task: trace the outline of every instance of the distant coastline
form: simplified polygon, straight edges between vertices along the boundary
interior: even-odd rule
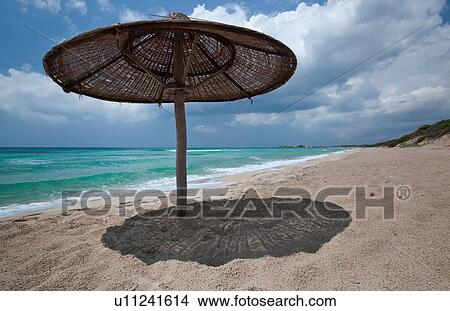
[[[287,145],[275,146],[271,148],[287,149],[306,148],[304,149],[313,148],[353,148],[370,147],[374,147],[374,145],[372,144],[348,144],[344,145]]]
[[[304,145],[285,145],[273,147],[274,148],[346,148],[369,147],[418,147],[429,144],[442,145],[446,147],[450,144],[450,119],[445,119],[431,125],[427,124],[422,125],[416,130],[399,138],[372,144],[364,144],[330,145],[329,146],[323,145],[312,146]]]

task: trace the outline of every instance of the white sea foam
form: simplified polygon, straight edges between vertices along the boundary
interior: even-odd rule
[[[173,191],[176,187],[176,177],[166,177],[131,186],[126,188],[139,190],[146,189],[155,189],[163,191]],[[189,188],[208,188],[218,186],[222,183],[219,179],[221,176],[218,174],[208,174],[206,175],[189,175],[187,179]]]
[[[248,158],[255,160],[262,160],[262,159],[256,156],[251,156]]]
[[[21,214],[26,214],[48,210],[49,210],[61,207],[61,200],[54,200],[52,201],[36,202],[25,204],[13,204],[4,206],[0,206],[0,217],[6,217]]]
[[[189,153],[196,152],[221,152],[224,150],[222,149],[189,149],[185,151]],[[166,151],[172,152],[176,152],[176,149],[170,149]],[[228,150],[226,151],[230,151],[232,150]]]
[[[239,167],[225,168],[220,168],[212,169],[212,171],[225,175],[232,175],[237,173],[253,171],[272,169],[275,169],[280,167],[298,164],[321,158],[342,152],[341,150],[336,152],[330,153],[311,156],[306,156],[302,158],[285,160],[277,160],[265,162],[257,164],[250,164]]]
[[[44,165],[53,163],[54,162],[49,160],[31,159],[22,159],[18,158],[20,159],[6,159],[7,162],[14,165]]]

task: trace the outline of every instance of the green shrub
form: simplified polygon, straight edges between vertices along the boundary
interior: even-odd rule
[[[439,138],[448,133],[450,133],[450,119],[442,120],[432,125],[425,124],[420,127],[414,132],[403,136],[397,139],[387,141],[375,144],[373,146],[381,146],[394,147],[406,142],[419,136],[415,144],[405,144],[402,146],[417,146],[417,144],[425,140],[433,140]]]

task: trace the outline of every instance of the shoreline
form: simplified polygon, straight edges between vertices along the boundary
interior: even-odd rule
[[[350,154],[359,152],[366,148],[351,148],[353,149],[344,150],[336,152],[331,153],[319,158],[313,159],[308,159],[305,161],[300,163],[284,165],[279,167],[272,168],[271,170],[260,173],[260,172],[264,171],[263,169],[245,172],[239,173],[234,174],[222,177],[223,184],[231,183],[235,183],[241,181],[244,179],[249,179],[253,178],[257,176],[262,176],[267,175],[268,178],[271,174],[285,170],[294,169],[299,169],[319,164],[323,162],[334,161],[341,159]]]
[[[333,160],[339,159],[340,155],[348,154],[363,149],[361,148],[353,148],[345,150],[341,150],[329,153],[289,160],[280,160],[270,161],[259,164],[250,165],[254,167],[265,167],[263,168],[256,168],[252,170],[247,170],[242,173],[237,173],[225,174],[221,176],[209,177],[206,175],[197,177],[190,183],[194,185],[199,184],[201,188],[210,188],[226,186],[228,183],[245,176],[251,176],[255,173],[267,170],[266,174],[272,172],[279,170],[286,169],[290,167],[300,167],[312,165],[326,159]],[[26,217],[32,215],[38,215],[44,213],[50,213],[61,212],[61,199],[56,199],[52,201],[35,202],[19,205],[22,206],[35,204],[50,203],[54,205],[60,205],[56,207],[39,209],[40,208],[25,210],[22,212],[19,211],[10,215],[0,216],[0,220],[20,218]],[[278,162],[299,162],[294,164],[282,164],[278,166],[266,167],[267,163]],[[169,195],[170,191],[162,190],[167,195]],[[232,168],[238,171],[241,167]],[[212,183],[215,185],[207,186],[208,183]]]

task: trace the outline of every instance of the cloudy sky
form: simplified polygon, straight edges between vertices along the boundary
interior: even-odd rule
[[[101,101],[64,92],[46,76],[42,66],[42,57],[54,44],[85,31],[108,24],[155,18],[147,14],[163,15],[172,11],[180,11],[194,17],[243,26],[264,32],[284,42],[296,53],[299,65],[293,78],[283,87],[271,93],[254,98],[253,106],[247,100],[225,103],[187,104],[189,145],[200,147],[234,146],[245,147],[303,144],[311,145],[371,143],[396,137],[414,129],[421,125],[450,117],[450,31],[448,2],[441,0],[418,1],[362,0],[299,1],[295,0],[197,1],[170,1],[150,0],[128,1],[102,0],[12,0],[0,2],[1,13],[0,102],[0,146],[80,146],[167,147],[175,145],[175,126],[172,114],[153,105],[121,104]],[[300,103],[292,105],[381,51],[418,29],[414,34]],[[172,110],[171,104],[164,104],[165,109]]]

